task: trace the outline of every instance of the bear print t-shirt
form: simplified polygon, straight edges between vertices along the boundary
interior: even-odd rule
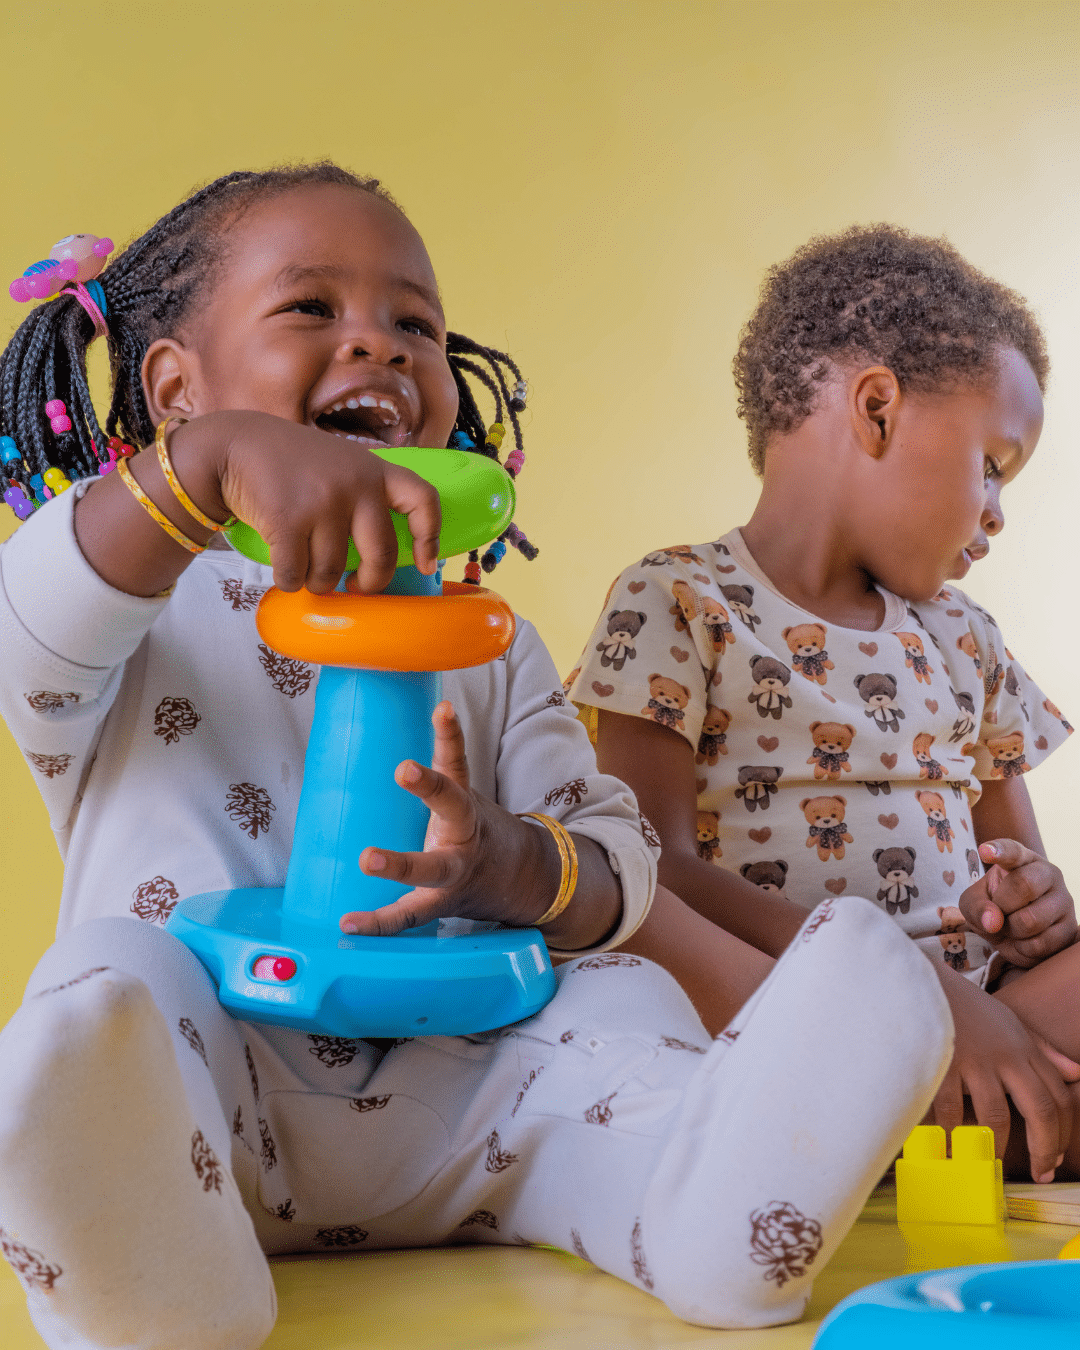
[[[965,928],[956,900],[983,871],[970,817],[984,782],[1026,773],[1073,730],[1010,654],[992,617],[951,584],[931,600],[910,605],[885,591],[886,615],[882,627],[870,633],[828,625],[781,596],[758,568],[737,529],[716,542],[652,552],[619,575],[566,691],[588,720],[596,708],[647,718],[685,737],[695,751],[700,856],[809,909],[830,894],[862,895],[876,902],[934,957],[982,983],[989,972],[990,948]]]

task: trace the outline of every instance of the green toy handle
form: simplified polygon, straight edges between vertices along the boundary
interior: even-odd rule
[[[388,448],[372,452],[389,463],[409,469],[435,487],[441,499],[442,520],[438,557],[448,558],[477,549],[501,535],[512,522],[516,506],[516,492],[510,475],[494,460],[482,455],[458,450],[405,447],[394,449]],[[237,551],[256,562],[270,565],[270,549],[261,535],[240,520],[225,532]],[[392,511],[391,516],[398,542],[398,567],[413,564],[412,539],[405,516]],[[355,571],[361,559],[350,537],[346,570]]]

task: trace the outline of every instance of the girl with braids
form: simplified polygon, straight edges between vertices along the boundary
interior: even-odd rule
[[[822,907],[776,966],[657,891],[652,833],[623,784],[602,775],[533,627],[523,620],[504,659],[446,677],[432,766],[401,764],[397,780],[432,809],[428,848],[413,855],[366,847],[359,865],[416,888],[379,912],[341,916],[344,931],[387,934],[426,920],[528,924],[544,917],[556,892],[570,902],[543,930],[560,965],[556,997],[537,1017],[484,1036],[371,1043],[239,1022],[223,1012],[203,966],[163,926],[178,897],[231,886],[280,886],[289,854],[316,672],[259,644],[252,611],[265,587],[333,589],[352,534],[363,560],[350,585],[372,592],[389,582],[396,556],[387,506],[408,516],[420,570],[435,569],[439,503],[420,479],[373,456],[372,446],[469,444],[496,454],[467,383],[477,378],[510,424],[519,468],[521,377],[509,358],[447,333],[434,276],[420,236],[377,183],[322,166],[226,177],[195,194],[122,252],[99,277],[113,365],[114,402],[102,431],[86,393],[84,355],[94,327],[79,300],[62,295],[34,312],[3,357],[3,422],[32,476],[47,464],[78,480],[35,512],[0,549],[0,705],[39,780],[66,864],[58,940],[32,975],[25,1003],[0,1036],[0,1247],[25,1283],[34,1322],[50,1347],[235,1350],[262,1345],[276,1314],[266,1254],[471,1242],[559,1244],[663,1298],[679,1315],[710,1325],[759,1325],[798,1317],[820,1267],[933,1090],[948,1053],[949,1019],[935,981],[889,923],[867,907],[841,915]],[[272,569],[209,542],[234,514],[269,540]],[[96,473],[111,433],[145,447],[172,417],[169,475],[151,448]],[[70,408],[72,431],[42,428],[44,402]],[[814,1025],[824,1015],[838,1028],[819,1050]],[[578,857],[576,890],[560,881],[570,851]],[[893,1052],[878,1072],[869,1049],[884,1039]]]

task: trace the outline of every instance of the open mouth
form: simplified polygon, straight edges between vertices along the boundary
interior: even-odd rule
[[[323,430],[358,443],[366,447],[399,447],[407,443],[412,430],[409,419],[399,400],[384,394],[365,393],[351,395],[316,416],[315,425]]]

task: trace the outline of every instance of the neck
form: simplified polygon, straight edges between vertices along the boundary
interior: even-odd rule
[[[790,435],[775,438],[768,450],[762,492],[753,515],[742,531],[745,543],[762,571],[782,595],[817,617],[847,628],[871,630],[879,627],[885,616],[885,602],[858,557],[854,542],[859,537],[850,504],[857,499],[851,480],[852,461],[838,448],[829,425],[812,417]]]

